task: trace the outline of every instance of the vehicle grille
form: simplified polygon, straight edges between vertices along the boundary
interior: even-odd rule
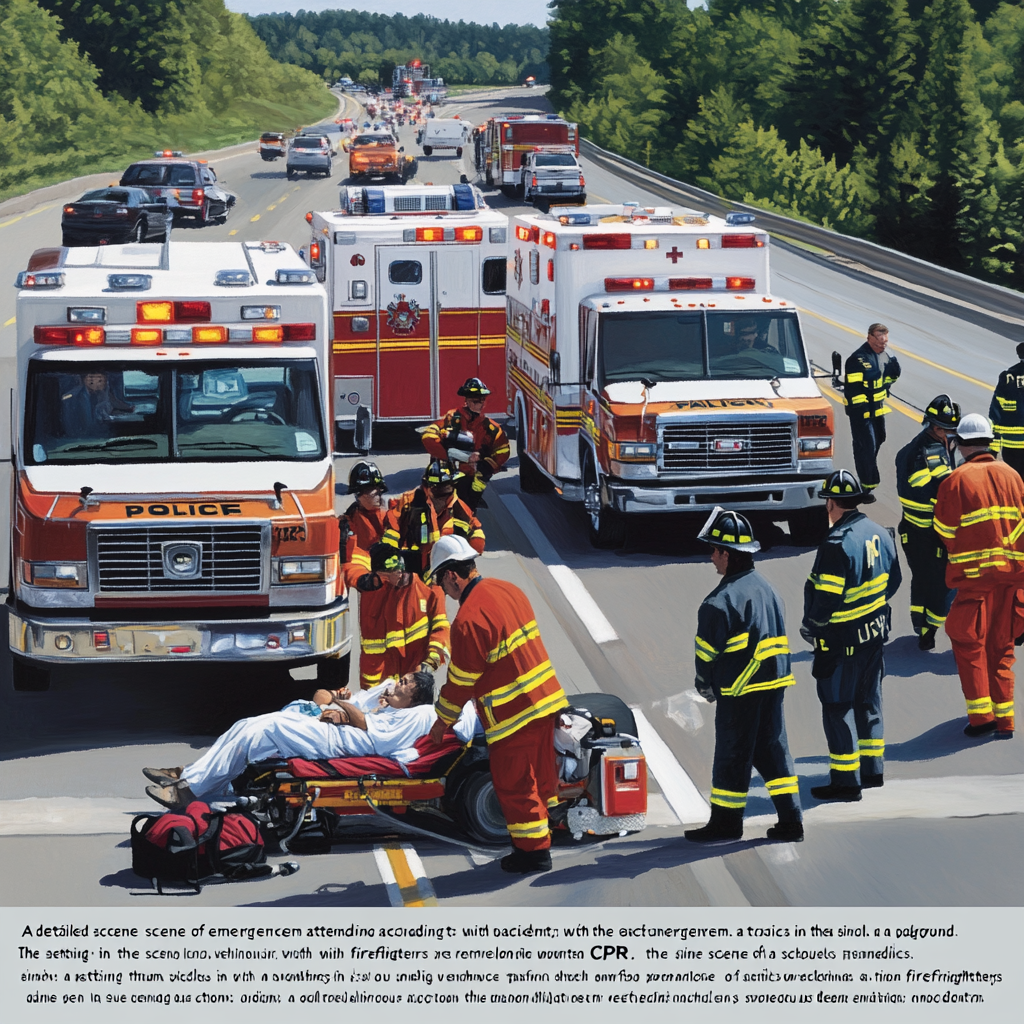
[[[424,210],[445,210],[449,209],[449,197],[445,195],[428,195],[424,197]]]
[[[659,470],[665,472],[708,471],[717,472],[782,471],[795,468],[794,427],[791,422],[730,422],[716,423],[712,421],[667,424],[662,428]],[[739,442],[738,450],[718,450],[716,442],[722,445]]]
[[[395,196],[393,202],[393,207],[396,212],[421,211],[421,200],[419,196]]]
[[[258,525],[211,525],[180,527],[162,526],[98,530],[94,533],[100,593],[143,592],[257,593],[263,589],[263,529]],[[162,560],[162,545],[166,542],[201,544],[201,572],[195,579],[174,579],[165,577]]]

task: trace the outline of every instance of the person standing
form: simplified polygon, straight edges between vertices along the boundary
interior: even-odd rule
[[[886,405],[889,389],[901,374],[898,359],[887,351],[889,328],[881,323],[873,323],[868,329],[866,342],[846,360],[844,391],[846,402],[845,410],[850,422],[855,463],[861,486],[866,490],[876,488],[880,481],[877,465],[877,454],[886,437],[885,416],[892,410]]]
[[[422,436],[424,447],[432,458],[453,461],[464,475],[457,483],[458,495],[472,511],[476,511],[491,477],[501,470],[510,455],[509,441],[501,426],[483,413],[486,401],[491,392],[479,378],[471,377],[458,389],[457,394],[465,399],[463,408],[450,410],[443,419],[427,427]]]
[[[752,766],[761,775],[778,814],[778,823],[767,830],[767,838],[798,843],[804,839],[797,775],[788,748],[783,710],[785,688],[794,684],[784,620],[784,606],[777,592],[754,567],[753,554],[761,549],[748,520],[738,513],[716,509],[698,536],[711,546],[711,559],[722,581],[700,605],[695,646],[697,691],[716,706],[710,821],[702,828],[683,832],[687,841],[714,844],[741,840]]]
[[[989,414],[998,448],[1001,452],[1003,461],[1024,477],[1024,342],[1015,347],[1019,361],[1000,374],[990,406]]]
[[[386,481],[377,465],[372,462],[361,461],[354,465],[349,476],[348,493],[355,496],[355,500],[340,518],[343,535],[347,531],[342,572],[347,586],[356,587],[360,577],[370,570],[369,550],[383,538],[386,511],[384,498],[387,488]]]
[[[801,633],[814,647],[813,673],[822,707],[822,720],[830,754],[830,783],[810,790],[818,800],[860,801],[862,789],[883,786],[884,741],[881,686],[884,673],[883,646],[889,634],[891,615],[890,600],[899,588],[902,576],[891,532],[869,520],[857,507],[876,500],[847,469],[833,472],[824,482],[818,496],[824,498],[831,530],[819,548],[804,590],[804,615]]]
[[[526,595],[510,582],[483,578],[475,569],[476,552],[463,537],[453,536],[439,539],[431,551],[430,579],[460,605],[451,630],[451,658],[446,681],[435,703],[436,720],[429,735],[439,745],[448,726],[457,721],[466,702],[474,700],[485,732],[493,784],[515,851],[501,860],[502,869],[516,874],[551,870],[548,808],[558,791],[554,743],[556,714],[569,705],[541,639],[535,615]]]
[[[918,645],[921,650],[934,650],[936,631],[945,621],[953,595],[945,585],[946,549],[933,530],[934,508],[940,482],[952,471],[949,442],[960,420],[960,407],[944,394],[933,399],[926,409],[923,430],[896,455],[897,487],[903,515],[898,528],[904,553],[911,571],[911,622],[918,636]]]
[[[1014,641],[1024,625],[1024,481],[1010,466],[996,461],[990,449],[995,437],[990,422],[980,414],[964,415],[957,429],[957,446],[965,461],[943,480],[939,487],[933,525],[948,550],[946,585],[957,590],[946,622],[969,715],[964,734],[973,738],[994,731],[998,739],[1010,739],[1014,731]]]

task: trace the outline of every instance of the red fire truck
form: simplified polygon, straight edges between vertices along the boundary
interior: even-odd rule
[[[333,316],[335,422],[340,429],[354,429],[360,421],[423,422],[440,417],[453,402],[457,388],[469,376],[483,377],[494,393],[493,406],[501,410],[505,403],[505,287],[508,218],[487,206],[478,190],[467,184],[441,186],[343,187],[340,210],[306,214],[313,230],[306,260],[327,287]]]
[[[499,118],[492,118],[476,130],[476,169],[484,175],[487,186],[499,185],[509,195],[518,190],[522,182],[522,168],[528,153],[552,147],[564,152],[568,146],[578,158],[579,152],[579,136],[576,124],[568,122],[555,114],[509,114]]]

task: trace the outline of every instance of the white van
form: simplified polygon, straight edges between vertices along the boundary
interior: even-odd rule
[[[421,140],[424,155],[429,156],[436,150],[449,150],[454,149],[456,157],[462,157],[463,147],[472,129],[472,125],[467,122],[457,118],[447,119],[435,119],[427,121]]]

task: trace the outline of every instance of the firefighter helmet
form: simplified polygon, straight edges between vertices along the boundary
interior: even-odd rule
[[[753,553],[760,550],[760,544],[754,537],[752,528],[748,519],[739,513],[716,506],[698,535],[699,539],[713,546],[743,552]]]
[[[818,493],[819,498],[838,500],[853,500],[857,503],[871,503],[875,501],[874,495],[863,487],[857,477],[847,469],[839,469],[830,474],[824,481]]]
[[[957,427],[956,436],[961,446],[976,446],[993,443],[994,434],[991,422],[983,414],[973,413],[963,416]]]
[[[377,542],[370,547],[369,553],[372,572],[404,572],[406,567],[402,554],[395,546],[381,542]]]
[[[463,385],[458,389],[457,394],[462,397],[477,399],[484,398],[492,393],[478,377],[472,377],[467,379]]]
[[[456,564],[473,561],[478,557],[478,553],[473,549],[466,539],[461,536],[453,534],[441,537],[433,546],[431,550],[429,570],[425,578],[429,582],[434,580],[439,570]]]
[[[959,404],[953,402],[947,394],[939,394],[929,404],[925,413],[925,420],[929,424],[949,430],[956,430],[961,418],[961,410]]]
[[[453,484],[464,476],[451,460],[432,459],[424,472],[422,482],[429,487],[442,486],[448,484]]]
[[[1021,343],[1016,346],[1016,353],[1019,359],[1024,360],[1024,343]]]
[[[386,482],[378,466],[372,462],[361,461],[354,465],[349,476],[348,493],[355,494],[378,489],[382,491],[386,491]]]

